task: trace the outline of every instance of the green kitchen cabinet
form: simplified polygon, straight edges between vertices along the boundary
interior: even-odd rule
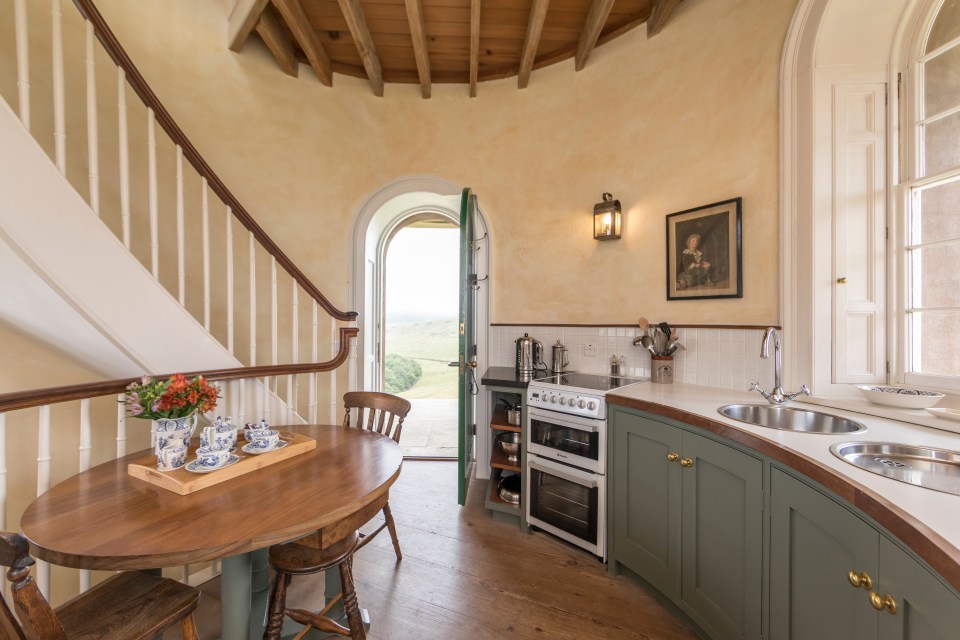
[[[878,536],[873,527],[838,503],[815,489],[778,469],[771,471],[770,574],[770,636],[772,640],[808,640],[814,638],[835,638],[847,640],[867,640],[877,638],[877,617],[868,602],[868,591],[852,586],[848,579],[848,571],[875,581],[878,577]]]
[[[760,639],[762,634],[763,502],[763,460],[735,448],[680,427],[616,408],[610,415],[608,451],[611,497],[610,563],[614,572],[620,564],[632,570],[674,601],[714,638]]]
[[[960,635],[960,597],[917,560],[884,535],[880,536],[880,582],[873,591],[879,599],[876,603],[884,608],[877,614],[879,620],[879,640],[956,640]]]
[[[861,640],[944,640],[960,638],[960,597],[920,562],[857,513],[813,486],[777,468],[771,470],[770,573],[770,636],[772,640],[805,640],[809,638],[830,638]]]

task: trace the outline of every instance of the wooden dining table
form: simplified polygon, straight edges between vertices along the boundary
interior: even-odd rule
[[[316,439],[315,449],[187,495],[180,495],[128,475],[127,464],[144,457],[144,450],[97,466],[53,486],[26,509],[20,524],[35,557],[61,566],[102,570],[142,570],[222,559],[221,598],[221,639],[236,640],[262,637],[268,586],[267,547],[317,532],[316,541],[324,548],[356,530],[380,511],[402,466],[402,450],[393,440],[371,431],[327,425],[279,426],[280,431],[293,431]],[[328,571],[327,588],[339,584],[338,571]]]

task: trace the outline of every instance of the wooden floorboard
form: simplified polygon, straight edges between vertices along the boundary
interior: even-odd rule
[[[398,564],[386,529],[354,557],[354,572],[360,606],[370,611],[371,627],[368,636],[371,640],[497,640],[556,639],[693,640],[698,636],[644,588],[621,576],[610,576],[594,556],[543,533],[522,534],[517,525],[494,520],[482,504],[486,480],[472,482],[466,507],[456,505],[456,463],[408,460],[391,492],[390,501],[405,559]],[[204,586],[205,594],[198,617],[202,640],[218,637],[218,579]],[[291,604],[308,605],[321,599],[322,579],[295,578],[291,586]]]

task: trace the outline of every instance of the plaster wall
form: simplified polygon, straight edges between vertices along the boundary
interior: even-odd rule
[[[186,2],[100,0],[99,6],[128,52],[192,140],[266,230],[337,306],[347,306],[351,225],[363,201],[382,184],[407,175],[434,174],[475,190],[493,230],[492,322],[611,324],[633,322],[640,315],[678,323],[771,324],[779,323],[777,190],[778,81],[780,54],[795,0],[686,0],[665,30],[650,40],[640,28],[596,50],[585,70],[574,74],[572,60],[534,72],[528,90],[516,90],[516,78],[480,84],[478,98],[470,99],[463,85],[435,85],[431,100],[422,100],[415,85],[387,85],[385,98],[374,98],[365,80],[336,75],[333,89],[321,86],[309,68],[301,65],[299,78],[284,76],[254,35],[239,55],[226,49],[226,20],[232,1]],[[665,214],[737,196],[744,197],[744,298],[668,303],[665,298]],[[624,239],[602,244],[591,239],[591,208],[603,191],[612,191],[625,206]]]

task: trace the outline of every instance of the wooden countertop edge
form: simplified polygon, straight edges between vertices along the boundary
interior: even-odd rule
[[[882,496],[807,456],[784,448],[779,444],[733,426],[712,420],[702,415],[654,402],[610,394],[605,397],[610,404],[645,411],[698,427],[736,442],[781,463],[819,483],[882,525],[928,564],[956,590],[960,592],[960,550],[925,524]]]

